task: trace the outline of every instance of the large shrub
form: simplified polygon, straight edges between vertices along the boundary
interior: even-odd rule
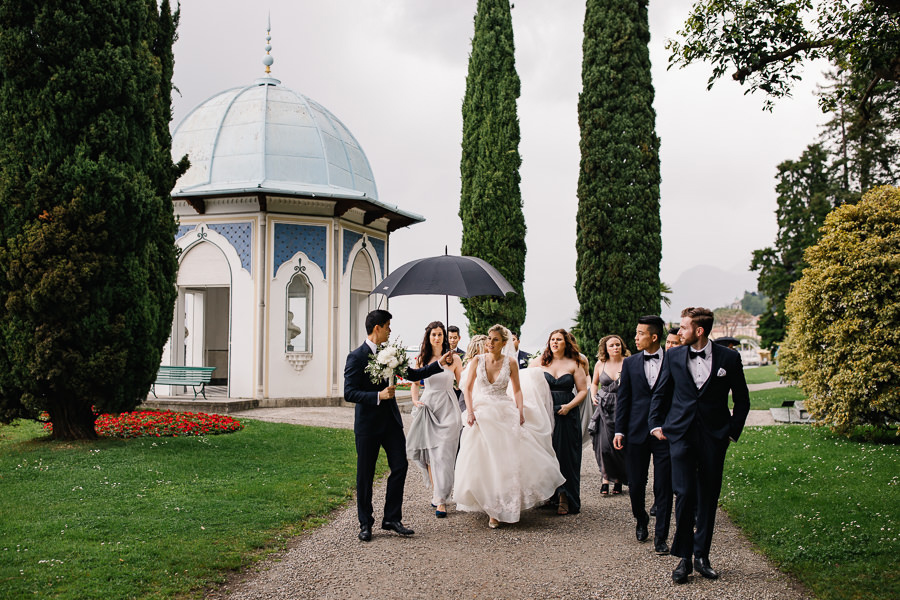
[[[526,228],[522,207],[519,170],[521,159],[518,150],[520,134],[516,103],[520,93],[520,81],[516,71],[511,13],[508,0],[478,0],[474,23],[474,32],[462,108],[463,124],[462,138],[460,215],[463,229],[461,247],[462,254],[480,258],[491,264],[503,275],[517,292],[504,298],[482,297],[463,299],[470,334],[484,333],[496,322],[516,330],[520,329],[526,315],[526,305],[523,291],[526,248],[525,238]]]
[[[656,134],[649,48],[650,35],[647,0],[588,0],[585,10],[582,77],[583,88],[578,105],[581,159],[578,186],[576,289],[579,306],[579,341],[584,352],[592,355],[603,335],[616,334],[632,341],[635,324],[640,316],[659,313],[662,288],[659,276],[661,249],[659,138]]]
[[[857,205],[846,205],[834,210],[826,219],[819,242],[807,249],[804,259],[809,264],[787,298],[788,333],[779,355],[779,367],[784,376],[799,381],[808,397],[807,409],[817,420],[842,432],[849,432],[854,426],[868,424],[900,428],[900,275],[900,189],[887,186],[873,189]]]
[[[0,5],[0,422],[47,411],[54,424],[53,437],[71,439],[96,437],[92,407],[102,412],[130,411],[145,397],[154,378],[172,322],[177,262],[174,243],[175,223],[169,194],[184,164],[172,164],[170,142],[172,51],[177,19],[167,0],[86,0],[78,3],[65,0],[4,0]]]

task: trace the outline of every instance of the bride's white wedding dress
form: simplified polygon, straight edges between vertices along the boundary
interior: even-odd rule
[[[552,424],[549,389],[540,370],[524,370],[519,373],[523,392],[525,424],[520,426],[518,409],[507,391],[510,376],[508,360],[504,360],[496,381],[490,382],[487,377],[484,359],[482,355],[477,362],[473,392],[475,424],[464,428],[456,464],[454,498],[458,510],[485,513],[502,522],[513,523],[519,520],[521,510],[532,507],[552,496],[558,486],[564,482],[552,446]]]

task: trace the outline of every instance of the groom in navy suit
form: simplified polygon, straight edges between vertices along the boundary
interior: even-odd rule
[[[705,578],[716,579],[719,574],[710,565],[709,554],[723,475],[724,462],[729,442],[738,440],[749,412],[749,395],[738,352],[710,342],[708,337],[715,315],[708,309],[691,307],[683,311],[679,332],[684,344],[667,351],[651,402],[648,425],[656,439],[670,441],[673,487],[676,494],[676,529],[670,553],[682,559],[671,575],[676,584],[685,583],[693,567]],[[729,409],[728,400],[730,390],[733,400],[733,414]]]
[[[645,507],[646,488],[650,458],[652,454],[654,467],[654,505],[657,509],[654,536],[654,549],[657,554],[669,554],[669,547],[667,543],[672,513],[672,476],[668,442],[649,435],[648,420],[652,393],[656,387],[664,359],[661,342],[665,329],[665,324],[659,316],[643,316],[638,319],[635,335],[635,342],[638,353],[625,359],[622,368],[616,402],[614,447],[618,450],[626,449],[625,458],[632,512],[637,522],[636,535],[638,542],[645,542],[648,538],[649,516]]]
[[[378,346],[389,340],[391,314],[384,310],[374,310],[367,315],[365,323],[367,338],[361,346],[348,354],[345,367],[344,399],[356,404],[354,429],[357,452],[357,506],[360,525],[359,540],[366,542],[371,540],[374,521],[372,500],[374,475],[380,447],[384,447],[390,470],[388,479],[382,528],[407,536],[415,532],[402,524],[402,501],[408,465],[406,454],[406,443],[401,416],[395,398],[395,386],[389,385],[387,379],[374,384],[365,370],[371,355],[377,353]],[[418,381],[440,372],[452,353],[448,352],[438,360],[421,369],[409,368],[407,375],[408,380]]]

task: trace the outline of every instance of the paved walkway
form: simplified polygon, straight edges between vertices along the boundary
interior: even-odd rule
[[[719,513],[710,561],[721,574],[719,581],[708,581],[695,574],[687,585],[674,586],[670,575],[678,560],[670,556],[656,556],[649,543],[637,544],[627,494],[607,497],[599,495],[600,477],[592,451],[585,449],[582,468],[582,513],[561,517],[542,509],[527,510],[519,523],[489,530],[486,515],[456,512],[452,505],[448,519],[436,519],[429,504],[430,496],[419,473],[412,466],[407,479],[403,521],[418,533],[407,539],[376,529],[372,543],[358,543],[355,504],[334,513],[329,523],[294,540],[286,552],[243,573],[208,595],[213,599],[347,598],[408,599],[500,598],[619,599],[671,598],[676,599],[756,599],[797,600],[809,597],[792,579],[777,570],[755,551],[723,513]],[[353,408],[312,408],[262,409],[242,412],[236,416],[317,426],[352,427]],[[383,479],[375,488],[376,521],[380,516],[385,488]]]

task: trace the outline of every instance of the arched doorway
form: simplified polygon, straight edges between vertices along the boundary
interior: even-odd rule
[[[231,273],[229,264],[223,252],[213,243],[202,242],[189,247],[180,262],[177,280],[178,293],[173,340],[176,365],[216,367],[211,380],[211,386],[226,386],[223,393],[228,394],[230,342],[230,309]],[[181,388],[173,391],[183,393]]]
[[[374,308],[373,298],[369,295],[374,286],[374,269],[371,261],[365,251],[359,251],[356,256],[351,269],[350,290],[350,348],[354,349],[361,345],[366,336],[365,327],[365,319],[368,313]]]

